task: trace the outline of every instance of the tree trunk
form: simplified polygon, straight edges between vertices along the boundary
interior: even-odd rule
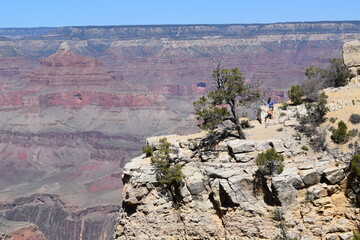
[[[240,139],[246,139],[245,133],[244,132],[241,126],[241,124],[236,110],[236,106],[235,101],[233,101],[229,104],[230,106],[231,112],[235,121],[232,122],[235,124],[235,128],[237,132]]]

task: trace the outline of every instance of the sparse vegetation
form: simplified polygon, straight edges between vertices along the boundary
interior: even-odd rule
[[[335,143],[340,144],[346,143],[349,139],[351,135],[349,131],[347,131],[347,126],[345,122],[339,120],[337,129],[334,129],[332,132],[331,138]]]
[[[302,150],[307,151],[310,149],[308,147],[304,145],[304,146],[301,147]]]
[[[354,230],[353,233],[353,239],[356,240],[360,240],[360,231],[358,230]]]
[[[297,240],[299,239],[295,237],[295,238],[290,237],[288,232],[289,226],[285,220],[282,210],[280,208],[276,208],[273,212],[273,220],[277,221],[280,223],[276,226],[280,229],[280,234],[279,234],[272,240]]]
[[[360,175],[360,154],[357,154],[353,156],[351,161],[350,164],[350,171],[355,174],[355,176],[359,177]]]
[[[298,85],[293,85],[289,91],[288,90],[288,95],[293,104],[298,105],[302,103],[302,98],[304,95],[304,90]]]
[[[287,115],[285,114],[287,113],[282,112],[279,114],[279,116],[280,118]]]
[[[206,97],[204,96],[200,98],[200,100],[193,103],[194,105],[197,117],[201,122],[198,126],[202,129],[207,130],[213,130],[221,123],[226,120],[230,120],[234,125],[239,138],[244,139],[245,135],[239,119],[241,115],[238,111],[240,106],[245,106],[259,99],[260,94],[258,89],[259,85],[259,82],[250,84],[246,83],[244,78],[238,68],[228,69],[220,69],[220,62],[213,71],[212,77],[215,83],[215,90],[208,93]]]
[[[319,90],[330,87],[337,87],[344,86],[348,83],[351,76],[350,71],[343,62],[343,59],[335,58],[331,60],[329,67],[325,69],[317,68],[313,66],[308,67],[305,71],[305,75],[309,79],[301,85],[302,89],[304,90],[304,94],[308,100],[313,101],[317,100]]]
[[[358,114],[351,114],[350,119],[349,117],[349,121],[353,124],[359,124],[360,122],[360,115]]]
[[[332,123],[335,123],[336,122],[336,118],[332,117],[328,120]]]
[[[326,107],[328,97],[323,93],[321,93],[317,99],[316,103],[312,103],[306,104],[307,114],[306,116],[300,118],[299,121],[300,122],[299,131],[304,133],[304,134],[308,136],[313,136],[315,132],[316,134],[316,128],[321,125],[320,124],[324,123],[326,119],[325,117],[326,113],[330,110]]]
[[[283,130],[283,128],[277,128],[276,131],[278,132],[282,132]]]
[[[152,153],[157,149],[152,145],[147,145],[148,146],[144,146],[142,149],[142,153],[144,153],[146,157],[150,157],[154,154]]]
[[[277,153],[275,149],[271,148],[264,152],[259,154],[257,158],[256,159],[256,163],[258,167],[259,172],[263,174],[265,176],[272,176],[276,174],[280,174],[283,171],[284,167],[284,163],[283,165],[284,158],[281,154]]]
[[[158,150],[154,152],[151,158],[151,163],[154,167],[156,171],[156,177],[158,181],[164,190],[170,192],[173,202],[177,205],[179,201],[179,187],[182,181],[185,177],[182,171],[182,166],[178,164],[171,163],[170,155],[171,151],[170,144],[165,137],[159,140],[159,145]]]

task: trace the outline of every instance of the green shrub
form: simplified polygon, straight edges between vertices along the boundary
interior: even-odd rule
[[[278,132],[282,132],[283,130],[283,128],[277,128],[276,131]]]
[[[335,123],[336,122],[336,118],[332,117],[328,120],[332,123]]]
[[[281,112],[279,116],[280,117],[286,116],[286,113],[282,112]]]
[[[360,234],[359,230],[354,230],[353,233],[353,239],[356,240],[360,240]]]
[[[349,120],[352,124],[356,124],[360,123],[360,115],[358,114],[351,114],[351,115],[349,119]]]
[[[155,151],[155,147],[152,145],[146,145],[148,146],[144,146],[142,149],[142,153],[143,153],[147,156],[145,157],[150,157],[152,156],[154,151]]]
[[[360,154],[355,154],[357,155],[354,155],[350,163],[350,171],[356,175],[356,176],[360,176]]]
[[[256,163],[258,167],[258,170],[264,175],[272,176],[275,174],[280,174],[283,170],[284,166],[283,162],[284,158],[281,154],[277,153],[275,149],[271,148],[264,152],[259,154],[257,158],[256,159]]]
[[[310,149],[308,147],[304,145],[304,146],[301,147],[302,150],[307,151]]]
[[[340,121],[339,120],[337,129],[334,129],[332,132],[331,138],[335,143],[340,144],[346,143],[349,140],[350,134],[347,130],[347,126],[344,121]]]
[[[289,97],[293,103],[293,104],[298,105],[302,103],[302,98],[304,95],[304,90],[298,85],[293,85],[295,86],[291,86],[291,88],[288,92],[288,95]]]
[[[156,171],[156,176],[159,183],[170,189],[174,186],[182,181],[185,177],[181,170],[182,170],[182,166],[178,164],[174,164],[170,162],[170,155],[171,151],[170,144],[165,137],[159,140],[159,146],[158,151],[154,152],[153,157],[151,157],[151,164],[155,167]]]

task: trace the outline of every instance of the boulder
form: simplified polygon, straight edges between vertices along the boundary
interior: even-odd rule
[[[308,169],[310,170],[305,170],[300,173],[301,178],[307,188],[308,187],[314,185],[320,182],[321,176],[317,171],[316,169]]]
[[[270,141],[266,140],[257,140],[259,141],[255,141],[255,149],[258,151],[262,151],[267,150],[271,148]]]
[[[325,169],[323,173],[324,173],[325,178],[332,184],[336,184],[338,183],[345,178],[345,174],[344,170],[340,168],[335,167],[333,168],[329,168]]]
[[[234,154],[238,153],[242,153],[254,151],[255,149],[255,142],[252,140],[244,140],[237,139],[229,141],[228,140],[227,144],[230,149]]]
[[[286,149],[284,145],[284,142],[280,139],[271,139],[270,141],[273,146],[278,153],[280,153],[286,151]]]
[[[199,172],[195,172],[192,176],[186,179],[186,185],[188,189],[192,195],[196,195],[199,194],[205,190],[204,183],[204,176]]]

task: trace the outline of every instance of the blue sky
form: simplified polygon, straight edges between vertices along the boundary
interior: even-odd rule
[[[70,26],[107,25],[137,25],[160,24],[219,24],[242,23],[265,23],[307,21],[323,21],[360,20],[360,0],[253,0],[220,0],[216,1],[208,0],[95,0],[0,0],[0,27],[17,27]]]

